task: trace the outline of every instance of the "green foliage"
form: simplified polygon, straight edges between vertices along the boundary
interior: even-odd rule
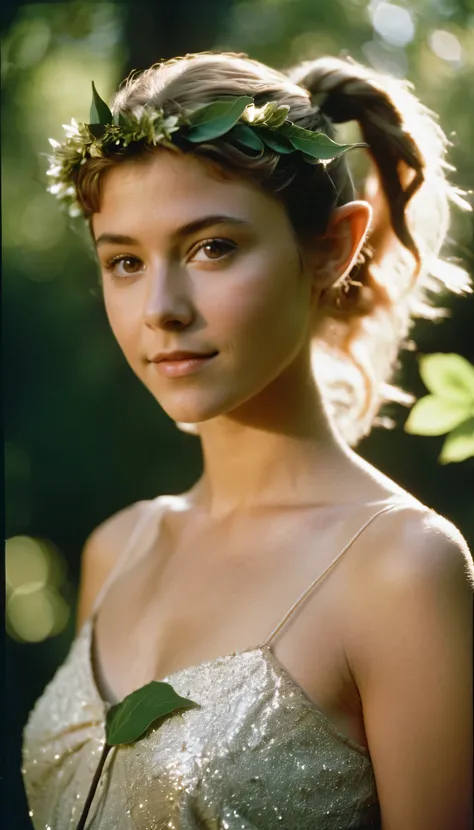
[[[171,685],[165,682],[152,681],[124,698],[124,700],[110,708],[107,714],[106,725],[106,740],[109,745],[125,744],[137,740],[155,720],[180,709],[199,706],[192,701],[177,694]]]
[[[104,125],[110,123],[112,120],[112,113],[108,106],[100,97],[95,87],[94,81],[92,81],[92,89],[93,97],[90,110],[90,124],[99,124]]]
[[[172,134],[179,130],[190,143],[207,142],[223,136],[229,141],[236,139],[239,144],[262,152],[266,143],[273,151],[285,153],[299,151],[312,163],[326,162],[335,158],[353,147],[366,145],[340,145],[322,133],[310,132],[285,120],[290,107],[272,102],[256,108],[251,96],[227,96],[189,112],[166,116],[163,109],[143,105],[139,114],[112,113],[100,97],[92,81],[93,97],[90,112],[90,124],[78,123],[73,119],[70,125],[63,125],[67,137],[62,143],[50,138],[53,149],[47,174],[53,182],[47,190],[57,197],[73,217],[81,215],[81,208],[76,197],[75,181],[80,167],[89,158],[103,157],[134,144],[172,146]],[[236,132],[236,125],[239,120],[244,122]],[[253,127],[258,131],[254,136]]]
[[[265,126],[272,129],[277,129],[285,123],[289,110],[289,105],[281,105],[276,102],[269,102],[259,108],[253,104],[248,107],[245,117],[245,120],[254,127]]]
[[[439,459],[441,463],[458,462],[463,461],[470,457],[474,456],[474,416],[465,421],[452,431],[447,437],[444,443]]]
[[[423,356],[420,360],[420,375],[427,388],[434,394],[448,400],[474,403],[474,367],[461,355],[450,353],[448,354],[435,354]]]
[[[331,160],[353,148],[360,147],[366,147],[366,143],[355,143],[350,145],[339,144],[323,133],[314,133],[292,124],[286,124],[281,127],[281,134],[289,140],[295,149],[299,150],[308,155],[319,160]]]
[[[474,367],[459,354],[433,354],[420,357],[420,374],[431,394],[423,397],[414,406],[405,424],[405,431],[412,434],[436,436],[450,433],[444,442],[439,461],[444,464],[451,462],[462,461],[474,455]]]
[[[213,140],[227,133],[237,122],[248,105],[254,100],[248,96],[241,97],[215,102],[200,108],[189,116],[189,129],[186,133],[187,140],[196,143]]]
[[[465,420],[470,414],[471,408],[468,402],[455,401],[435,395],[427,395],[419,400],[413,408],[405,425],[405,430],[412,434],[438,436],[446,433],[453,429]]]
[[[120,703],[113,706],[108,710],[106,718],[106,741],[96,770],[93,777],[76,830],[84,830],[92,802],[100,780],[107,757],[112,747],[131,743],[142,737],[150,725],[162,718],[184,708],[193,708],[200,705],[190,699],[182,697],[176,693],[172,686],[166,682],[152,681],[124,698]]]
[[[269,148],[274,151],[282,154],[293,153],[295,149],[292,143],[283,136],[269,129],[262,127],[258,128],[258,135]]]
[[[258,133],[245,124],[237,124],[229,131],[228,135],[231,140],[248,148],[256,150],[260,152],[264,152],[264,145]]]

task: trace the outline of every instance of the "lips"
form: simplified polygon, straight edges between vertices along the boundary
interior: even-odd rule
[[[197,353],[185,351],[177,351],[167,354],[159,354],[152,358],[151,362],[157,363],[166,362],[171,362],[194,359],[203,359],[217,355],[217,352],[205,353]]]
[[[178,357],[181,353],[170,354],[170,357],[159,356],[151,363],[155,365],[156,370],[159,374],[169,378],[178,378],[193,374],[200,371],[204,367],[212,363],[213,359],[217,356],[218,352],[208,354],[186,353],[187,357]]]
[[[191,359],[204,359],[215,355],[218,352],[206,353],[198,353],[184,352],[180,352],[172,355],[168,357],[163,357],[157,362],[176,362]]]

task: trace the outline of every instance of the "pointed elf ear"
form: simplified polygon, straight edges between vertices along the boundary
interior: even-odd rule
[[[332,213],[326,233],[329,239],[333,240],[334,244],[332,249],[334,254],[332,261],[332,268],[338,272],[338,278],[343,278],[349,273],[356,262],[365,240],[372,221],[373,210],[367,201],[353,201],[335,209]]]
[[[343,279],[351,270],[356,262],[367,235],[372,218],[372,208],[366,201],[353,201],[335,209],[332,213],[325,234],[318,237],[312,259],[313,285],[313,296],[318,295],[323,291],[328,289],[336,282]]]

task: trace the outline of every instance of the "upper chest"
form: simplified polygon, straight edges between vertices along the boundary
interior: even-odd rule
[[[147,552],[114,582],[103,601],[96,625],[96,655],[102,678],[117,697],[122,697],[151,680],[161,678],[192,665],[263,643],[301,594],[326,570],[360,520],[354,515],[341,520],[328,512],[319,516],[309,513],[273,519],[259,517],[248,523],[236,523],[210,529],[173,517],[161,525],[160,533]],[[293,613],[272,644],[274,654],[299,686],[348,736],[366,744],[358,692],[348,666],[344,640],[345,625],[354,625],[347,599],[354,587],[354,563],[343,557],[337,567],[328,573]]]

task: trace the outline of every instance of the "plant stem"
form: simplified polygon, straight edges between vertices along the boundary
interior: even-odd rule
[[[105,743],[97,768],[95,772],[87,798],[78,824],[76,830],[84,830],[86,821],[100,778],[107,756],[112,747],[112,746]]]

